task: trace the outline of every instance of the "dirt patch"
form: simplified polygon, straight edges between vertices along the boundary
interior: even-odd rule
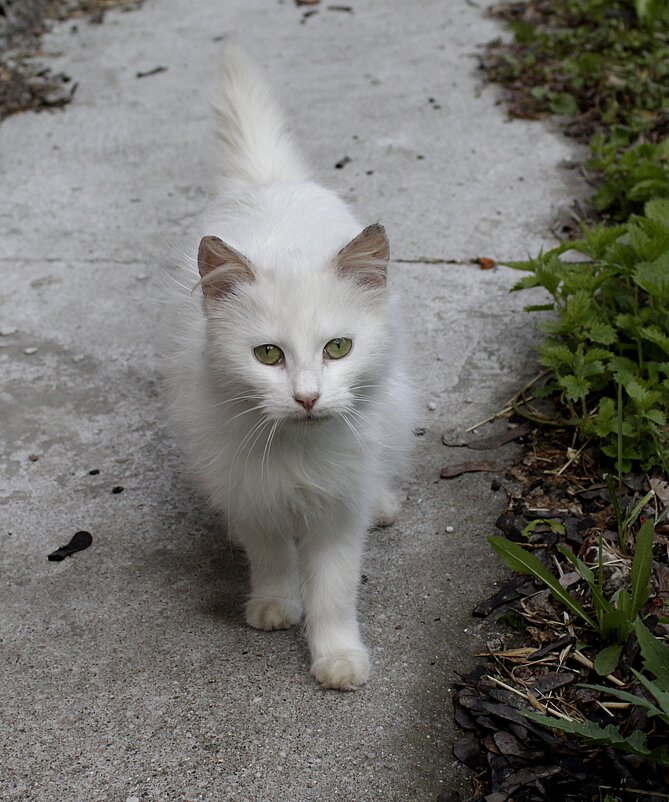
[[[443,800],[475,802],[546,802],[550,800],[650,802],[669,793],[669,770],[660,752],[666,743],[666,725],[652,711],[647,669],[642,634],[630,623],[629,634],[604,637],[595,630],[608,613],[596,604],[585,576],[615,608],[622,593],[640,593],[639,614],[647,631],[662,645],[669,629],[666,614],[669,585],[669,486],[660,478],[638,473],[616,478],[611,485],[604,478],[607,468],[595,448],[575,449],[569,430],[533,428],[523,458],[507,472],[506,479],[522,489],[508,493],[508,507],[496,523],[513,550],[539,562],[574,609],[568,607],[532,572],[515,573],[494,595],[473,610],[476,617],[492,616],[509,627],[505,640],[488,645],[486,661],[462,679],[455,697],[455,717],[465,733],[455,746],[454,755],[477,773],[471,796],[444,795]],[[643,536],[644,521],[656,521],[646,560],[647,577],[633,588],[643,560],[633,556]],[[577,604],[593,622],[590,627],[574,611]],[[580,729],[591,733],[585,741],[575,736]],[[564,730],[548,728],[543,721],[564,726]]]
[[[86,20],[86,24],[101,24],[107,11],[111,9],[132,10],[141,5],[141,0],[35,0],[31,2],[17,2],[10,0],[0,0],[0,121],[12,114],[28,110],[39,111],[45,109],[63,107],[70,102],[76,91],[76,82],[63,73],[53,73],[51,69],[40,62],[41,52],[41,38],[53,23],[71,19]]]

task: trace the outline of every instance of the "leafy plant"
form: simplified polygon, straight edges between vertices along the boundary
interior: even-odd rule
[[[595,662],[595,668],[599,674],[606,675],[615,670],[623,648],[634,628],[639,614],[649,599],[649,583],[652,566],[652,550],[654,534],[654,523],[649,520],[642,524],[636,538],[636,546],[631,568],[630,587],[618,589],[612,598],[607,599],[604,593],[602,563],[602,540],[599,545],[597,574],[577,556],[564,546],[558,546],[559,551],[575,569],[589,588],[594,617],[588,613],[576,596],[565,589],[545,565],[520,545],[500,536],[490,536],[489,541],[496,552],[508,566],[520,573],[531,575],[546,585],[554,597],[598,634],[603,649],[599,653]]]
[[[662,127],[662,113],[666,100],[666,87],[669,80],[669,41],[667,35],[669,9],[665,0],[562,0],[555,2],[530,1],[497,6],[494,13],[507,21],[514,35],[512,43],[498,40],[490,45],[483,63],[491,80],[501,83],[510,91],[509,101],[512,113],[525,118],[545,113],[583,115],[566,126],[570,131],[587,139],[597,130],[606,131],[615,125],[626,129],[629,135],[628,145],[642,135],[654,142],[654,132]]]
[[[633,216],[627,224],[611,227],[584,228],[582,240],[565,243],[533,259],[510,265],[530,273],[515,285],[514,290],[543,286],[553,298],[551,306],[558,318],[539,324],[548,337],[539,348],[540,363],[552,371],[552,379],[545,392],[554,392],[567,410],[567,422],[578,429],[582,439],[596,439],[605,455],[617,460],[618,473],[627,472],[635,461],[645,469],[668,466],[669,457],[669,199],[648,201],[644,216]],[[561,258],[569,250],[581,256],[577,261],[566,261]]]
[[[651,762],[664,766],[669,766],[669,750],[667,746],[661,746],[653,749],[648,746],[647,737],[643,732],[636,730],[627,736],[623,736],[615,725],[611,724],[603,727],[591,721],[582,722],[557,719],[549,719],[546,715],[529,712],[523,712],[524,716],[531,720],[544,726],[578,736],[592,745],[599,745],[608,746],[618,750],[637,755]]]
[[[662,725],[669,726],[669,645],[654,636],[638,618],[634,624],[634,630],[638,640],[645,671],[653,675],[653,679],[632,668],[632,673],[654,700],[653,702],[644,697],[618,689],[595,684],[584,684],[583,687],[596,690],[637,706],[643,708],[650,717],[655,717]],[[610,725],[604,728],[591,721],[582,722],[559,720],[551,720],[547,716],[529,712],[524,712],[526,717],[545,726],[579,736],[592,745],[603,745],[637,755],[651,762],[669,767],[669,750],[668,746],[650,747],[645,734],[637,730],[626,736],[622,735],[617,727]]]
[[[607,474],[604,478],[607,484],[612,504],[616,517],[619,544],[623,553],[627,553],[632,533],[632,528],[646,505],[649,503],[654,496],[654,491],[650,491],[643,496],[634,506],[628,514],[624,515],[614,487],[611,476]],[[656,525],[660,522],[658,518]]]
[[[630,131],[620,127],[613,130],[607,139],[600,131],[591,140],[592,157],[587,163],[590,168],[598,172],[599,185],[593,199],[596,209],[617,220],[625,220],[633,213],[641,213],[646,202],[655,198],[669,198],[669,139],[664,139],[656,144],[649,141],[640,141],[630,144]]]

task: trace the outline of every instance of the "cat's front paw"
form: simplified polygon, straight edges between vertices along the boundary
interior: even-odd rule
[[[376,508],[374,525],[380,527],[387,527],[393,525],[396,521],[399,515],[400,509],[400,504],[395,494],[389,491],[384,491],[381,495]]]
[[[323,688],[329,688],[341,690],[356,690],[366,683],[369,677],[369,659],[367,651],[363,649],[350,649],[321,657],[315,660],[310,668],[312,674]]]
[[[300,621],[301,611],[299,603],[290,600],[251,598],[246,605],[246,621],[251,627],[265,631],[286,629]]]

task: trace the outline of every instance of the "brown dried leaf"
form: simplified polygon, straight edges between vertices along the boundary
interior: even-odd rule
[[[488,462],[478,461],[457,463],[443,468],[440,473],[440,478],[445,479],[449,479],[454,478],[464,473],[473,472],[496,472],[503,469],[499,466]]]
[[[649,481],[651,489],[654,491],[656,496],[660,500],[664,507],[669,507],[669,482],[666,481],[658,477],[652,477]]]
[[[488,450],[498,448],[505,444],[528,434],[531,430],[530,424],[520,424],[512,429],[484,438],[472,441],[467,444],[469,448],[477,450]]]

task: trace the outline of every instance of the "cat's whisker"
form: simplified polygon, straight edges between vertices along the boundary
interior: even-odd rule
[[[269,461],[272,443],[280,422],[279,420],[274,422],[266,443],[261,464],[261,481],[263,476],[263,467],[266,463],[267,471],[268,492],[271,492],[271,481],[269,469]]]
[[[340,416],[352,433],[356,439],[366,456],[370,453],[366,445],[360,437],[352,422],[347,418],[346,413],[341,412]]]
[[[255,446],[263,435],[268,426],[272,423],[270,418],[266,417],[263,425],[258,432],[255,437],[248,449],[245,463],[244,472],[245,477],[248,471],[248,466],[249,460]],[[262,480],[262,460],[261,462],[261,482]]]
[[[384,403],[376,399],[366,396],[362,396],[354,394],[354,399],[364,404],[367,404],[375,406],[379,406],[383,407]]]
[[[385,385],[379,384],[365,383],[363,384],[356,384],[351,386],[351,390],[354,391],[361,389],[386,389]]]
[[[249,409],[245,410],[238,413],[232,417],[227,419],[228,424],[229,423],[245,415],[255,412],[261,411],[264,409],[263,405],[257,405]]]
[[[238,458],[244,451],[247,444],[258,430],[260,428],[270,419],[264,416],[252,426],[241,441],[231,461],[230,472],[233,473],[236,462]]]
[[[235,403],[238,403],[244,401],[249,401],[262,400],[264,396],[258,395],[241,395],[236,397],[218,402],[212,406],[215,407],[220,407]]]

